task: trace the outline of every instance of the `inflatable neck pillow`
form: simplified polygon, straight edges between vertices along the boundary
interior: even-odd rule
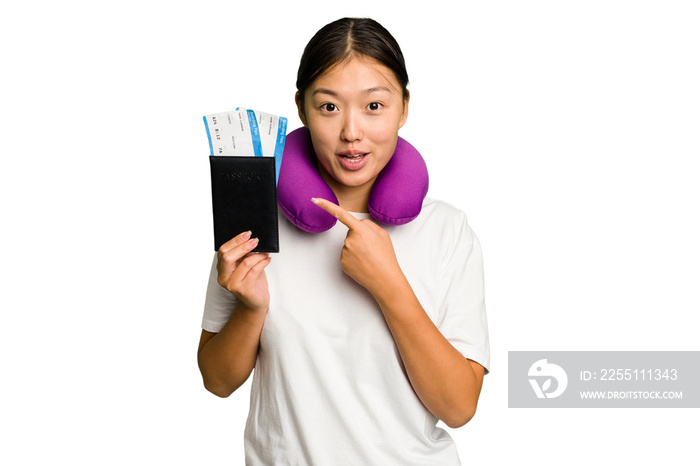
[[[337,219],[311,202],[312,197],[326,199],[337,204],[337,198],[331,189],[318,172],[317,161],[308,128],[302,127],[287,135],[281,165],[277,190],[278,196],[278,203],[283,213],[294,225],[307,232],[316,233],[326,231],[335,225]],[[421,211],[422,203],[428,191],[428,174],[426,165],[422,157],[414,147],[399,136],[395,151],[391,159],[378,176],[372,188],[368,202],[368,210],[377,221],[387,225],[403,225],[415,219]]]

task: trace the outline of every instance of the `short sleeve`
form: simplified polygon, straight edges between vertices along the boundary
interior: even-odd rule
[[[478,239],[467,223],[465,216],[458,233],[454,248],[447,256],[442,265],[440,282],[442,300],[437,326],[441,332],[463,356],[480,364],[488,371],[490,364],[490,353],[487,320],[485,306],[483,265],[481,247]]]
[[[217,258],[215,255],[212,265],[207,288],[202,325],[203,330],[214,333],[218,333],[225,325],[229,319],[237,302],[237,298],[227,290],[218,284]]]

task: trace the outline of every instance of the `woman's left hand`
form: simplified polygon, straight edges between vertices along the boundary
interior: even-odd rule
[[[378,290],[402,276],[402,272],[397,260],[389,234],[382,228],[371,220],[359,220],[340,206],[324,199],[314,198],[313,202],[335,217],[349,229],[341,254],[340,262],[344,272],[375,295]]]

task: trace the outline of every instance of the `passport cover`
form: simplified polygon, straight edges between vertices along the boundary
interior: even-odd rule
[[[259,243],[253,252],[279,252],[275,157],[219,156],[210,156],[215,251],[219,250],[220,246],[242,232],[250,230],[253,237],[259,238]]]

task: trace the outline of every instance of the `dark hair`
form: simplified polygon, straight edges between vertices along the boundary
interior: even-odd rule
[[[408,97],[408,76],[403,55],[397,42],[391,34],[378,22],[369,18],[342,18],[326,25],[317,32],[308,43],[302,55],[298,71],[296,85],[302,102],[307,88],[320,76],[335,65],[353,56],[366,56],[375,60],[392,70],[397,80],[401,86],[404,99]]]

